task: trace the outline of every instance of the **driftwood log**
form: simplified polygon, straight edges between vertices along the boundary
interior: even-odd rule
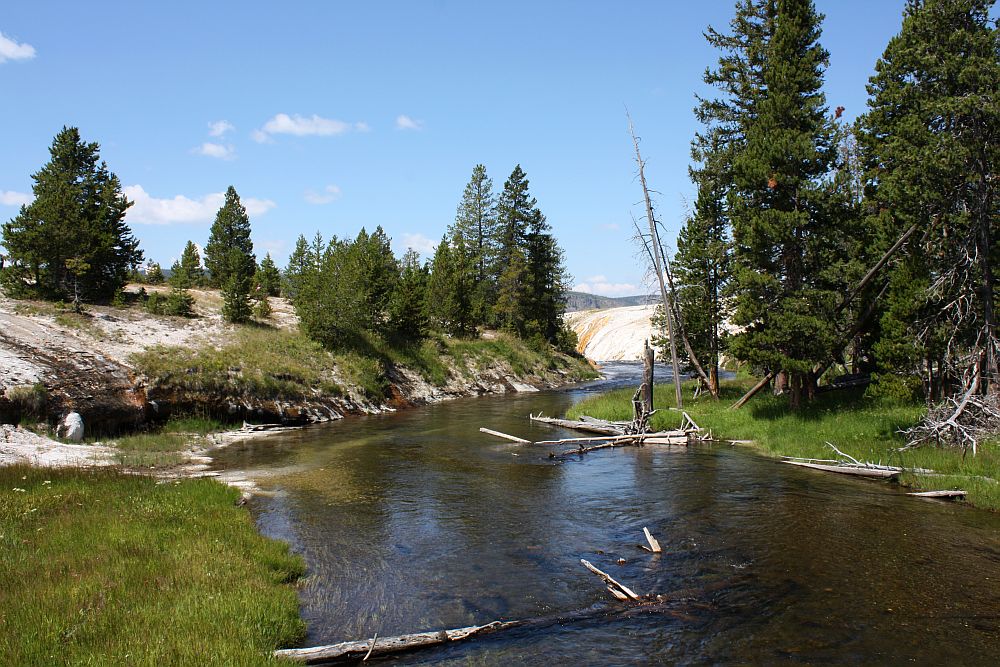
[[[625,429],[620,426],[598,420],[571,420],[548,417],[529,415],[531,421],[587,432],[605,435],[625,435]]]
[[[898,470],[848,465],[830,465],[788,460],[781,460],[782,463],[823,471],[864,477],[886,479],[894,479],[899,477],[902,471]]]
[[[604,581],[615,602],[599,603],[583,609],[525,619],[503,621],[499,620],[484,624],[380,638],[341,642],[336,644],[306,648],[282,649],[274,652],[274,656],[307,664],[332,664],[358,661],[362,659],[403,653],[486,636],[514,629],[538,629],[594,619],[616,619],[648,614],[661,614],[685,621],[694,619],[690,612],[713,608],[704,599],[709,593],[729,587],[741,577],[717,581],[701,589],[685,589],[662,595],[640,595],[584,559],[580,562]]]

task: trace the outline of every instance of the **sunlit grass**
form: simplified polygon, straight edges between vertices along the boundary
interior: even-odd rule
[[[86,664],[91,665],[134,665],[193,664],[244,665],[270,664],[269,651],[296,642],[303,634],[296,592],[290,584],[303,573],[302,560],[289,554],[286,544],[260,537],[248,512],[235,506],[239,492],[207,479],[157,484],[153,479],[106,470],[57,470],[15,466],[0,468],[0,655],[6,665]]]
[[[761,393],[739,411],[728,407],[756,382],[748,377],[722,382],[721,397],[717,402],[706,394],[695,400],[691,398],[694,383],[686,383],[684,408],[699,425],[720,439],[753,440],[757,450],[768,455],[826,459],[837,458],[827,441],[858,460],[910,468],[933,469],[938,475],[903,475],[902,482],[923,490],[962,489],[968,492],[968,501],[982,507],[1000,510],[1000,443],[993,441],[982,444],[976,457],[959,449],[928,447],[898,452],[906,443],[900,431],[918,422],[926,410],[922,404],[865,397],[863,390],[847,390],[822,394],[798,412],[789,411],[787,398]],[[613,420],[631,419],[632,389],[623,389],[585,399],[571,408],[567,416],[574,418],[582,414]],[[654,406],[660,411],[651,420],[655,429],[678,428],[681,423],[681,413],[668,409],[674,406],[673,385],[662,384],[656,387]]]

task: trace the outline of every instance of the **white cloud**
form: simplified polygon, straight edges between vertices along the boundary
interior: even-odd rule
[[[14,206],[18,207],[22,205],[26,205],[32,202],[34,198],[32,194],[13,191],[0,191],[0,204],[7,206]]]
[[[396,119],[396,125],[397,129],[408,130],[418,130],[423,129],[423,122],[414,119],[406,115],[400,114]]]
[[[292,116],[284,113],[279,113],[269,120],[260,128],[254,131],[251,135],[253,139],[259,143],[267,143],[274,134],[289,134],[295,136],[334,136],[346,133],[352,130],[359,131],[367,131],[369,127],[365,122],[351,123],[334,119],[324,118],[315,114],[307,117],[296,114]]]
[[[586,278],[585,281],[574,286],[573,290],[576,291],[605,296],[630,296],[639,293],[639,289],[636,285],[628,283],[611,283],[604,275],[597,275]]]
[[[411,248],[427,258],[433,254],[438,242],[420,233],[403,233],[398,239],[394,239],[394,244],[400,252],[404,251]]]
[[[225,145],[211,142],[204,142],[198,147],[191,150],[196,153],[205,156],[226,160],[234,160],[236,155],[234,146],[230,144]]]
[[[34,47],[26,43],[19,43],[11,39],[0,33],[0,64],[9,60],[25,60],[33,58],[36,54]]]
[[[124,188],[125,195],[135,204],[128,209],[127,221],[131,223],[157,225],[204,223],[213,220],[218,210],[225,202],[225,195],[221,192],[207,194],[196,200],[180,195],[170,198],[156,198],[148,194],[141,185],[131,185]],[[263,215],[277,205],[273,200],[251,198],[241,198],[241,202],[251,217]]]
[[[331,184],[324,187],[322,191],[318,192],[310,189],[305,192],[304,197],[306,201],[312,204],[321,205],[330,203],[337,199],[341,196],[342,192],[339,186]]]
[[[266,133],[259,129],[254,129],[251,133],[251,137],[255,142],[260,143],[273,143],[273,139]]]
[[[608,223],[600,225],[602,229],[610,231],[616,231],[620,230],[620,226],[616,223]]]
[[[213,137],[220,137],[224,135],[228,132],[236,129],[233,125],[226,120],[220,120],[209,123],[209,135]]]

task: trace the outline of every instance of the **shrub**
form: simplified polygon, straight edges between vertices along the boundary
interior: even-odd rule
[[[146,310],[152,314],[168,316],[194,317],[193,309],[194,299],[185,289],[173,288],[169,293],[155,292],[149,295],[145,305]]]

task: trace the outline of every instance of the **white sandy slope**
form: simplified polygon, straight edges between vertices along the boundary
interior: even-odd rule
[[[653,334],[653,326],[650,320],[656,307],[652,305],[643,305],[608,309],[579,311],[566,313],[565,320],[576,333],[579,340],[577,350],[589,359],[596,361],[628,361],[641,359],[645,340],[650,339]]]

